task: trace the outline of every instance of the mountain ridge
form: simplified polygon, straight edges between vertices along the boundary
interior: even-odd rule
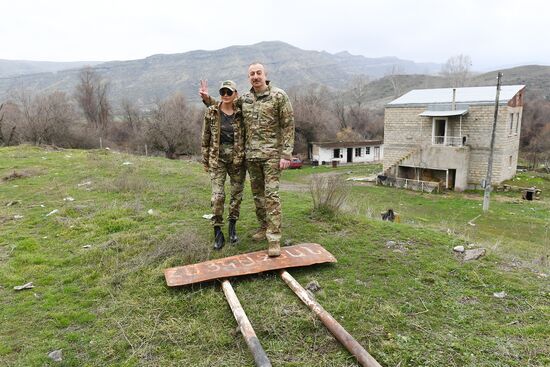
[[[251,45],[237,45],[211,51],[197,50],[175,54],[154,54],[142,59],[119,61],[108,61],[91,66],[101,77],[110,80],[112,97],[116,101],[127,98],[136,100],[139,105],[149,105],[175,92],[181,92],[188,97],[196,98],[199,78],[218,82],[227,79],[234,79],[240,86],[245,85],[247,90],[246,68],[252,61],[262,61],[266,66],[269,76],[282,88],[295,87],[298,79],[303,86],[315,83],[322,84],[335,89],[344,88],[356,75],[367,75],[371,78],[376,79],[397,68],[408,73],[435,72],[441,67],[437,64],[418,64],[408,60],[402,60],[395,57],[373,58],[341,52],[335,55],[324,51],[304,50],[280,41],[266,41]],[[38,92],[44,92],[56,89],[72,93],[77,83],[79,70],[74,68],[55,72],[46,72],[0,78],[0,98],[8,98],[10,91],[22,88],[28,88]]]
[[[332,90],[346,90],[358,76],[368,76],[367,101],[374,107],[379,107],[412,89],[448,87],[448,79],[434,74],[441,69],[441,64],[417,63],[392,56],[371,58],[343,51],[332,54],[325,51],[304,50],[280,41],[266,41],[251,45],[235,45],[216,50],[197,50],[173,54],[154,54],[142,59],[100,62],[92,67],[100,77],[110,82],[110,97],[115,106],[125,99],[129,100],[144,108],[148,107],[176,92],[181,92],[193,103],[200,103],[197,92],[199,79],[209,79],[211,92],[216,91],[219,81],[233,79],[242,92],[250,87],[246,75],[246,69],[251,62],[262,61],[266,66],[268,76],[276,86],[286,89],[297,89],[323,85]],[[29,89],[36,93],[60,90],[72,95],[78,82],[79,68],[0,78],[0,100],[8,99],[13,91]],[[467,86],[494,85],[497,71],[504,71],[503,84],[527,84],[527,96],[540,97],[550,99],[550,66],[534,65],[524,65],[508,69],[502,69],[475,75],[468,80]]]

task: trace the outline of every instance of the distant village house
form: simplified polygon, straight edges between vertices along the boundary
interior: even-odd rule
[[[473,188],[479,188],[486,176],[490,149],[491,133],[495,109],[496,87],[470,87],[468,88],[456,88],[413,90],[388,104],[385,109],[384,128],[384,158],[383,162],[384,174],[381,179],[392,185],[415,188],[435,186],[460,191]],[[492,183],[496,184],[515,176],[518,157],[523,101],[525,90],[525,85],[501,86],[494,150]]]
[[[312,162],[318,162],[318,164],[331,164],[333,161],[339,164],[377,162],[383,160],[383,141],[379,140],[365,140],[363,141],[345,142],[341,141],[323,142],[313,142],[309,144],[308,157]]]

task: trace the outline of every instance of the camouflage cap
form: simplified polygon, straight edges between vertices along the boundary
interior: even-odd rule
[[[232,90],[233,92],[237,91],[237,87],[235,82],[231,80],[226,80],[221,83],[219,90],[224,89],[224,88]]]

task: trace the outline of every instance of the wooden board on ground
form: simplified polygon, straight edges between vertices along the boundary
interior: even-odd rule
[[[261,251],[212,260],[200,263],[166,269],[164,272],[167,285],[171,287],[180,286],[211,280],[244,275],[259,273],[267,271],[331,262],[337,262],[336,258],[320,245],[313,243],[304,243],[281,248],[281,255],[278,257],[269,257],[266,251]]]

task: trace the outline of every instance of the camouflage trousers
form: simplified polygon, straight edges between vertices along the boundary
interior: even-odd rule
[[[211,180],[211,191],[212,189],[211,204],[213,217],[212,218],[212,223],[215,227],[223,225],[223,216],[225,201],[225,185],[226,177],[229,176],[230,180],[230,194],[229,211],[228,220],[239,219],[241,200],[242,202],[243,191],[246,172],[244,164],[239,166],[233,164],[233,145],[220,145],[218,164],[217,168],[210,168],[209,172]]]
[[[279,186],[280,176],[279,159],[269,159],[265,160],[247,160],[247,166],[250,179],[252,192],[256,209],[256,216],[261,226],[266,228],[266,237],[269,242],[279,242],[281,238],[281,206],[279,194]]]

